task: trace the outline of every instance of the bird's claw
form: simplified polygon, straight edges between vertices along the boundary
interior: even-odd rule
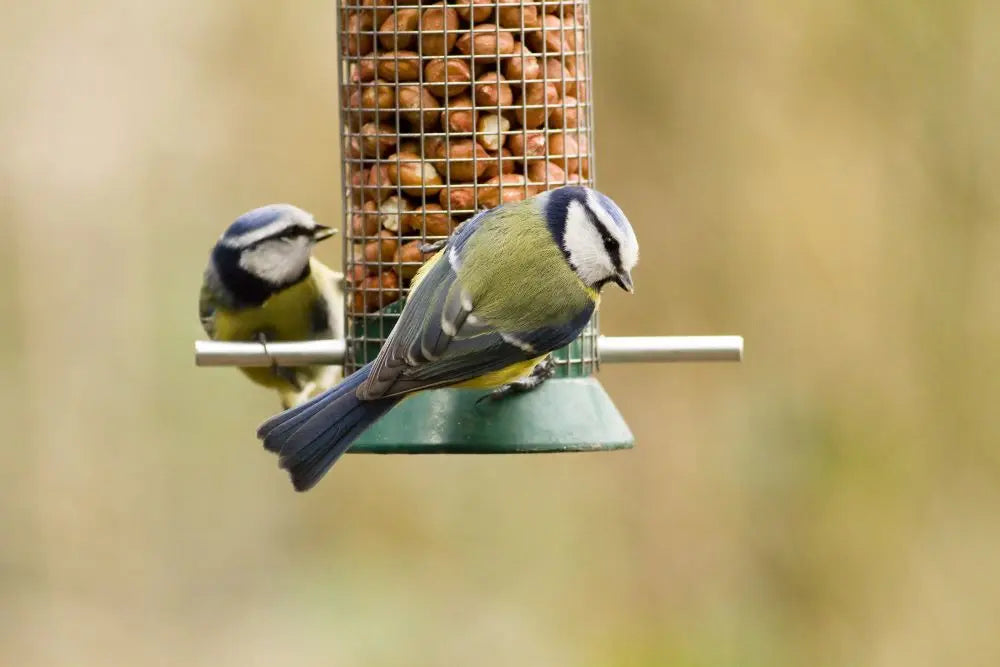
[[[431,243],[426,243],[420,246],[420,252],[423,254],[431,254],[440,251],[447,243],[449,239],[442,239]]]
[[[264,353],[271,363],[270,368],[272,373],[277,377],[289,383],[297,391],[301,392],[303,388],[295,372],[290,368],[280,366],[274,358],[270,354],[267,345],[267,336],[262,332],[258,332],[256,337],[258,342],[264,347]]]
[[[556,366],[550,355],[537,364],[527,378],[506,384],[481,397],[477,400],[477,404],[485,400],[497,401],[516,394],[520,394],[534,390],[555,374]]]

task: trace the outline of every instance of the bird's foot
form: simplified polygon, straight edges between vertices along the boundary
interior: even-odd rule
[[[301,383],[295,372],[291,368],[279,366],[276,360],[272,358],[268,350],[267,343],[267,336],[262,332],[257,332],[257,340],[264,348],[265,355],[271,362],[270,370],[278,378],[287,382],[299,392],[303,390]]]
[[[448,239],[443,239],[430,243],[426,243],[420,246],[420,252],[423,254],[434,254],[444,248],[448,241]]]
[[[506,384],[478,399],[477,404],[487,399],[494,401],[503,399],[512,395],[524,393],[536,389],[555,374],[556,367],[551,355],[547,357],[537,364],[527,378]]]

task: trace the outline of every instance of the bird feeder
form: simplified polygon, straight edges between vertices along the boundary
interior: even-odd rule
[[[198,363],[248,365],[343,362],[345,376],[374,359],[399,316],[417,270],[430,256],[427,245],[446,240],[454,228],[480,211],[569,184],[595,186],[589,0],[460,0],[429,5],[391,0],[339,0],[338,7],[344,234],[346,340],[306,343],[270,343],[266,351],[256,343],[200,343]],[[402,402],[354,442],[351,452],[402,453],[448,452],[465,453],[583,451],[632,447],[633,435],[595,376],[601,361],[739,360],[743,341],[737,337],[610,339],[599,336],[597,314],[575,341],[554,353],[555,376],[533,391],[494,401],[481,401],[484,391],[448,388],[424,391]]]

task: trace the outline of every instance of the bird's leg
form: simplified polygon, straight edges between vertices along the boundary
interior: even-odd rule
[[[535,366],[527,378],[506,384],[479,399],[477,403],[485,399],[498,400],[517,394],[524,393],[535,389],[554,375],[556,368],[555,364],[550,354]]]
[[[271,357],[267,347],[267,335],[263,332],[257,332],[257,340],[264,348],[265,355],[271,362],[271,371],[277,377],[287,382],[298,391],[302,392],[302,387],[295,373],[291,368],[279,366],[276,360]]]

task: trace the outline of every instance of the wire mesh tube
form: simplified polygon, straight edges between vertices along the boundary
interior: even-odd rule
[[[415,272],[428,257],[420,249],[425,243],[446,238],[456,226],[480,210],[568,184],[594,185],[589,13],[588,0],[462,0],[428,5],[394,0],[340,0],[339,25],[344,220],[350,221],[343,238],[347,283],[346,304],[348,328],[345,370],[348,374],[373,358],[394,324]],[[560,376],[587,376],[598,367],[596,314],[578,340],[555,354]]]

